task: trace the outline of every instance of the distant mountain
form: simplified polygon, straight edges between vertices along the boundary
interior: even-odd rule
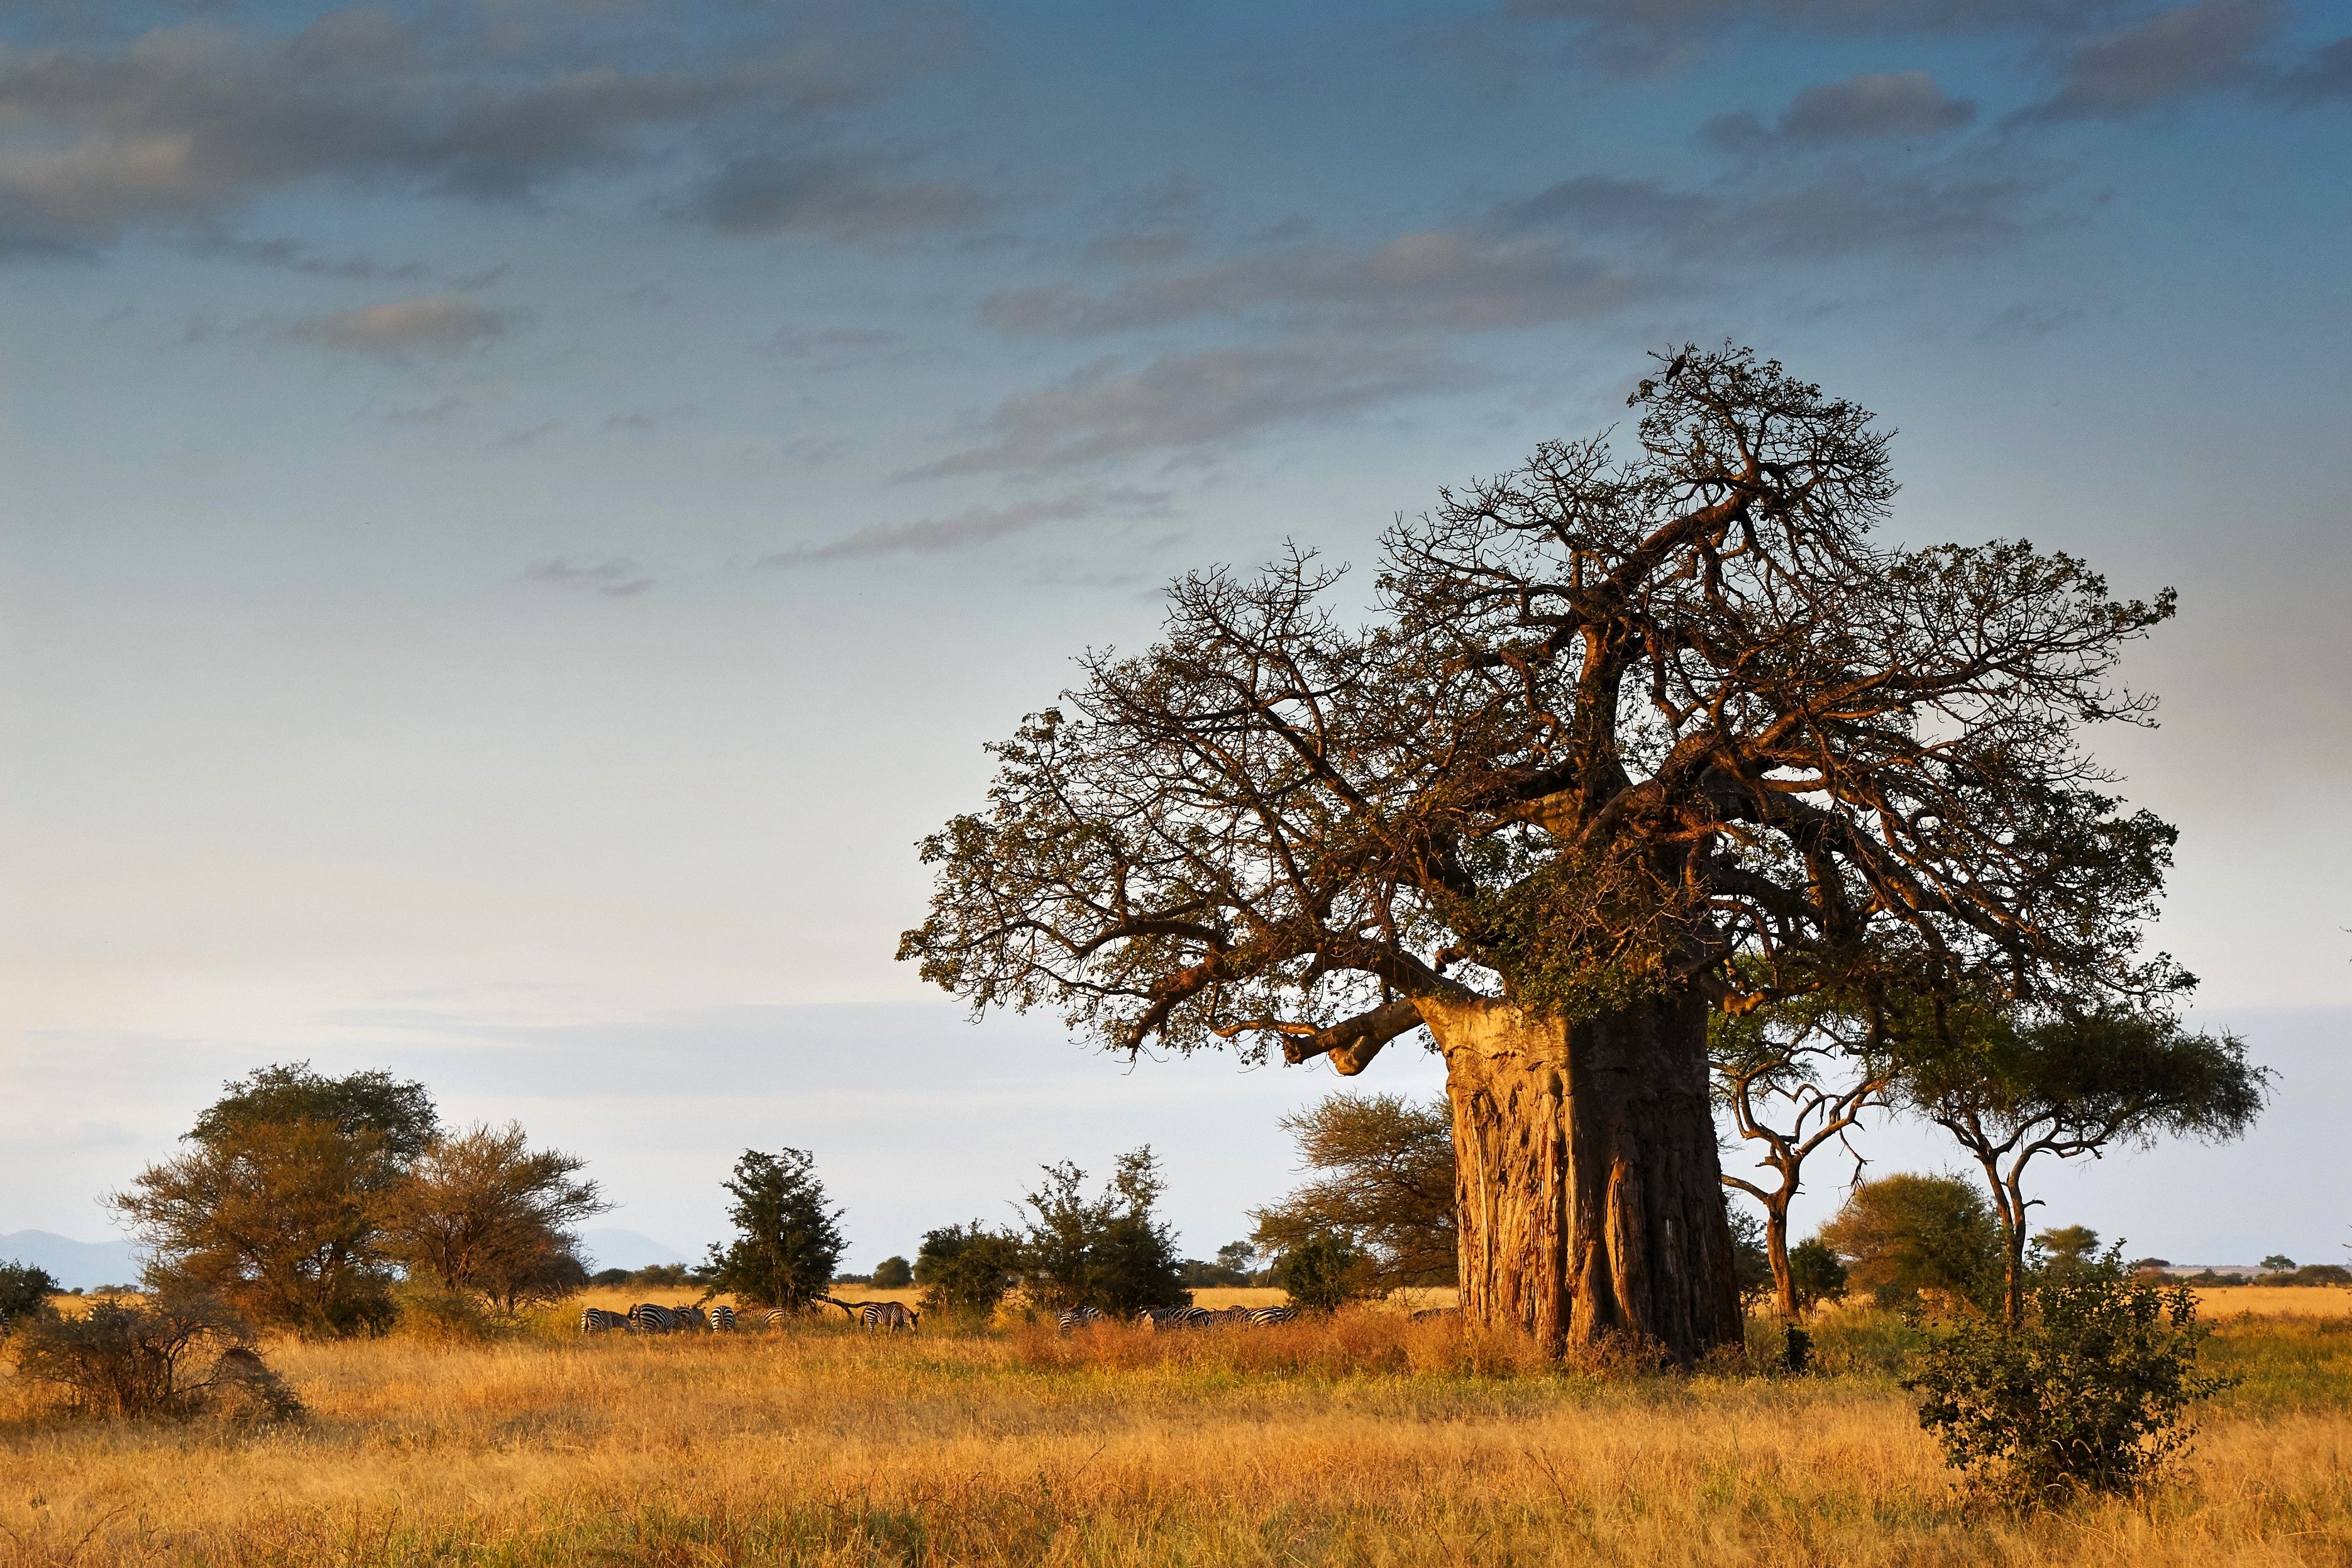
[[[0,1262],[13,1261],[43,1268],[65,1288],[93,1289],[102,1285],[135,1282],[139,1270],[131,1243],[122,1241],[94,1243],[83,1242],[44,1231],[29,1229],[0,1236]]]
[[[580,1230],[581,1251],[592,1269],[615,1268],[634,1269],[656,1265],[695,1261],[672,1247],[635,1231],[616,1227],[600,1227]]]

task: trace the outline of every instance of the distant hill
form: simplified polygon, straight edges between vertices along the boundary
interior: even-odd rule
[[[688,1263],[696,1260],[663,1243],[635,1231],[617,1227],[597,1227],[578,1231],[583,1254],[592,1270],[613,1268],[634,1269],[661,1264]]]
[[[14,1261],[46,1268],[64,1288],[90,1289],[102,1285],[135,1282],[139,1270],[132,1245],[126,1241],[87,1243],[44,1231],[29,1229],[0,1236],[0,1262]]]

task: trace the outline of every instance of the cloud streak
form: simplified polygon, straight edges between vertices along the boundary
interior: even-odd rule
[[[520,580],[566,591],[610,598],[639,597],[651,590],[656,582],[635,563],[625,558],[613,558],[600,563],[578,563],[566,557],[542,561],[527,567]]]
[[[1865,75],[1803,89],[1769,129],[1752,110],[1718,116],[1703,130],[1704,138],[1731,151],[1753,152],[1790,145],[1819,145],[1894,138],[1919,138],[1937,135],[1967,125],[1974,117],[1974,105],[1945,97],[1927,70]]]
[[[391,362],[402,362],[419,357],[447,357],[472,350],[509,334],[522,321],[519,313],[490,309],[459,297],[442,295],[386,303],[298,320],[281,329],[278,335],[285,341],[331,352],[360,354]]]
[[[2284,17],[2277,0],[2204,0],[2163,10],[2141,22],[2094,38],[2073,50],[2067,61],[2065,81],[2057,94],[2018,117],[2020,122],[2126,117],[2216,89],[2258,82],[2263,78],[2252,60],[2254,51],[2276,32]]]
[[[782,570],[848,561],[905,555],[928,556],[965,551],[1055,523],[1117,514],[1142,516],[1164,514],[1169,498],[1166,493],[1118,488],[1111,490],[1087,489],[1057,498],[1031,500],[1003,506],[973,506],[949,516],[900,523],[873,524],[822,544],[802,545],[760,557],[753,564],[761,570]]]

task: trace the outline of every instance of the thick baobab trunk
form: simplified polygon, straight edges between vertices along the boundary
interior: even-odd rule
[[[1650,1342],[1684,1365],[1741,1338],[1742,1327],[1706,1082],[1704,1012],[1696,1001],[1661,1003],[1571,1026],[1500,1002],[1423,1003],[1421,1010],[1446,1059],[1457,1163],[1461,1303],[1467,1321],[1520,1326],[1555,1354],[1613,1336]]]

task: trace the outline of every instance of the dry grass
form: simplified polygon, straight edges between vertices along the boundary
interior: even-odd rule
[[[1669,1379],[1536,1371],[1515,1344],[1368,1312],[1276,1330],[1162,1336],[1114,1328],[1068,1339],[1034,1328],[992,1336],[867,1337],[831,1325],[730,1339],[545,1336],[470,1346],[401,1342],[278,1347],[274,1358],[313,1410],[308,1423],[284,1429],[61,1423],[39,1416],[24,1391],[0,1381],[0,1561],[43,1564],[1174,1563],[2109,1564],[2316,1563],[2352,1561],[2352,1422],[2341,1407],[2352,1364],[2352,1325],[2241,1322],[2224,1330],[2221,1351],[2271,1371],[2216,1416],[2179,1484],[2151,1500],[2032,1521],[1964,1506],[1898,1392],[1882,1377]]]

